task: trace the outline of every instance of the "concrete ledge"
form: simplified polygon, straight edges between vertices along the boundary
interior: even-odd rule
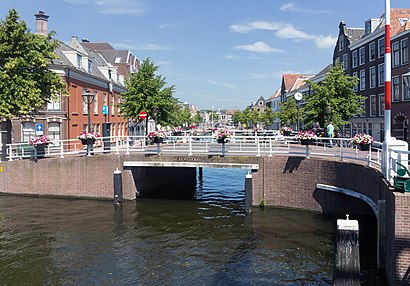
[[[124,161],[123,166],[126,167],[191,167],[214,168],[237,168],[244,169],[259,170],[259,164],[252,164],[230,163],[215,163],[193,162],[171,162],[149,161]]]
[[[367,203],[372,209],[378,220],[379,218],[379,211],[378,207],[374,201],[370,198],[366,196],[355,191],[350,190],[343,188],[327,185],[321,184],[317,184],[317,188],[329,191],[340,193],[357,198]]]

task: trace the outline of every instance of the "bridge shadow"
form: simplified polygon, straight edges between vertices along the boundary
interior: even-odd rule
[[[297,170],[301,163],[305,158],[303,157],[288,157],[288,158],[285,165],[283,172],[284,173],[288,172],[289,173],[293,173],[293,171]]]

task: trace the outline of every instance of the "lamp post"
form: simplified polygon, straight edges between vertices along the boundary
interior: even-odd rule
[[[299,112],[299,103],[303,98],[303,94],[300,92],[296,92],[294,95],[294,99],[296,100],[297,106],[297,131],[300,131],[300,127]]]
[[[88,90],[90,89],[85,89],[82,94],[83,100],[86,100],[87,106],[88,125],[87,132],[90,133],[91,133],[91,123],[90,110],[91,100],[94,96],[95,95]]]

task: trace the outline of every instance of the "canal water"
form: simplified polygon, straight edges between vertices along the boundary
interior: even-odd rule
[[[310,285],[332,285],[335,229],[336,219],[306,212],[267,208],[254,208],[250,216],[244,213],[244,182],[245,170],[229,169],[203,169],[203,176],[198,182],[194,200],[176,200],[144,199],[124,203],[121,208],[114,208],[111,201],[0,196],[0,285],[6,285]],[[376,285],[372,271],[374,263],[370,260],[368,269],[364,271],[363,285]],[[366,245],[372,245],[371,241],[367,241]]]

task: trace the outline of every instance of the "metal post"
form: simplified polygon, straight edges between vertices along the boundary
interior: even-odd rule
[[[117,206],[122,204],[123,199],[122,182],[122,178],[121,171],[117,168],[114,172],[114,205],[116,205]]]
[[[245,212],[249,213],[251,212],[252,202],[252,176],[250,172],[248,172],[248,173],[245,177]]]
[[[90,95],[87,95],[87,107],[88,115],[87,113],[88,117],[88,133],[91,133],[91,125],[90,110]]]

